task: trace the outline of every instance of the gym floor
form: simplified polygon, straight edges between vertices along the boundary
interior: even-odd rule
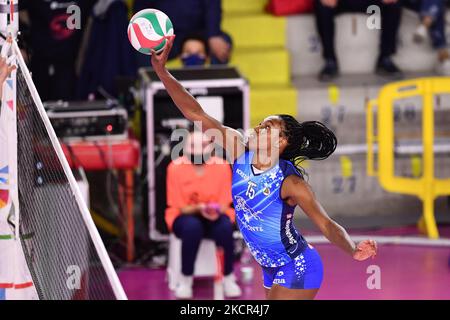
[[[375,259],[362,262],[354,261],[336,247],[329,244],[317,244],[315,246],[321,255],[324,266],[324,278],[322,286],[316,298],[321,299],[411,299],[450,299],[450,247],[443,247],[390,244],[379,245],[379,252]],[[175,298],[173,294],[167,287],[165,269],[127,268],[119,271],[119,277],[129,298],[142,300],[151,299],[166,300]],[[254,269],[254,277],[252,282],[248,284],[240,284],[244,295],[239,299],[246,300],[256,300],[265,298],[260,268],[254,260],[251,265]],[[213,278],[196,278],[194,282],[194,299],[208,300],[213,298]],[[378,236],[401,235],[417,235],[416,228],[412,227],[382,229],[369,234]],[[368,267],[372,265],[378,266],[380,271],[380,289],[369,289],[367,285],[368,279],[372,273],[368,273]],[[450,226],[440,227],[441,237],[450,238]],[[235,274],[240,280],[240,263],[235,264]]]

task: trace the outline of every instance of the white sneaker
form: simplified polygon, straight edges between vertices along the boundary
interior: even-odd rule
[[[230,298],[234,298],[242,296],[242,292],[236,281],[235,277],[233,273],[229,275],[224,277],[223,280],[224,293],[225,297]]]
[[[193,292],[192,288],[193,280],[193,276],[189,276],[181,275],[179,281],[175,290],[175,297],[178,299],[192,299],[193,297]]]
[[[428,31],[426,27],[422,24],[415,30],[413,37],[414,42],[418,43],[422,43],[427,39],[428,35]]]
[[[436,70],[437,73],[442,76],[450,76],[450,59],[445,59],[445,60],[438,63]]]

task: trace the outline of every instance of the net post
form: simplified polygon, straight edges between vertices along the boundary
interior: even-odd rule
[[[0,31],[5,38],[7,35],[11,34],[14,39],[16,39],[18,34],[19,28],[19,9],[18,4],[19,0],[0,0]]]
[[[9,194],[11,205],[14,209],[15,238],[19,240],[19,207],[17,183],[18,180],[17,175],[17,118],[16,103],[17,99],[16,88],[16,71],[13,71],[3,86],[2,106],[6,115],[3,119],[6,123],[0,123],[0,126],[6,127],[7,147],[7,163],[9,170],[8,182],[9,184]],[[18,0],[0,0],[0,32],[4,38],[10,35],[15,39],[17,38],[19,23]]]
[[[0,142],[4,148],[5,152],[1,152],[0,157],[0,168],[6,165],[7,171],[7,179],[8,197],[6,210],[7,220],[15,226],[11,234],[13,241],[11,251],[12,255],[5,260],[12,265],[14,270],[9,279],[13,285],[13,289],[10,289],[9,298],[14,299],[36,299],[37,295],[28,269],[25,263],[20,236],[19,227],[20,220],[18,180],[18,166],[17,101],[17,90],[16,71],[13,71],[3,84],[3,92],[1,104],[0,130],[4,130],[0,135]],[[17,38],[19,26],[19,15],[18,0],[0,0],[0,32],[2,37],[1,46],[6,42],[3,40],[10,36],[15,40]],[[27,284],[24,289],[16,290],[14,286]]]

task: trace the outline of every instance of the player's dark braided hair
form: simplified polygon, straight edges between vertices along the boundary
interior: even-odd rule
[[[288,144],[286,148],[280,156],[280,158],[291,162],[303,176],[305,172],[300,163],[305,160],[322,160],[327,158],[335,151],[337,144],[337,139],[333,132],[320,122],[316,121],[311,121],[299,122],[293,116],[283,114],[279,116],[283,122],[283,132],[287,139]]]

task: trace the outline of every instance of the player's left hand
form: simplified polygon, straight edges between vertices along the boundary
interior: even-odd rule
[[[373,240],[365,240],[359,243],[358,243],[355,249],[353,254],[353,258],[356,260],[361,261],[365,260],[371,257],[373,258],[376,256],[377,252],[377,245],[375,241]]]

